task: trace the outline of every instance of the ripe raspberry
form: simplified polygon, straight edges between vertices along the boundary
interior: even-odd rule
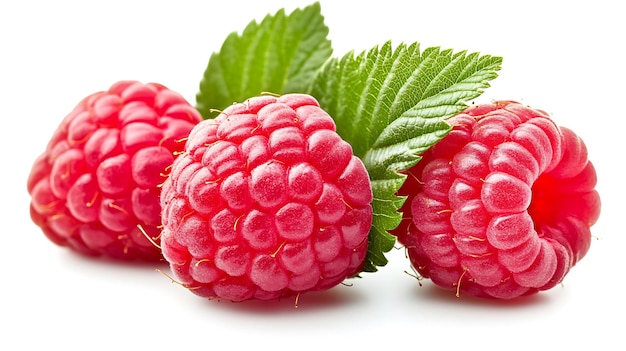
[[[169,179],[164,184],[161,197],[163,229],[161,240],[162,251],[176,278],[193,293],[203,297],[239,301],[251,299],[265,300],[302,293],[306,291],[327,289],[360,272],[364,262],[372,219],[372,192],[368,174],[361,160],[353,155],[351,146],[336,133],[334,122],[313,97],[303,94],[288,94],[280,97],[260,96],[228,107],[214,120],[206,120],[193,128],[186,145],[186,152],[175,160]]]
[[[35,161],[28,179],[27,189],[32,198],[30,205],[31,218],[51,241],[84,254],[96,256],[102,255],[118,259],[133,259],[154,260],[163,259],[160,251],[145,235],[157,238],[160,232],[159,185],[164,181],[166,169],[174,160],[173,153],[182,151],[184,144],[179,139],[185,138],[194,125],[201,121],[201,115],[178,94],[158,84],[144,84],[132,81],[121,81],[112,85],[108,91],[98,92],[86,97],[61,122],[44,151]]]
[[[464,294],[491,298],[508,299],[548,289],[560,283],[569,270],[588,252],[591,237],[590,228],[600,215],[600,200],[595,188],[596,174],[583,141],[569,129],[557,127],[545,112],[532,109],[515,102],[501,101],[469,108],[449,121],[454,127],[450,134],[423,155],[423,159],[409,171],[409,177],[398,194],[409,196],[402,209],[406,216],[394,233],[406,248],[412,264],[419,274],[440,286]]]

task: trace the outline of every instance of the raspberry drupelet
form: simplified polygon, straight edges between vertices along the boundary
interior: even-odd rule
[[[420,275],[437,285],[457,293],[489,298],[509,299],[549,289],[560,283],[572,267],[585,256],[590,246],[591,236],[590,228],[600,216],[600,198],[595,188],[597,177],[583,141],[569,129],[557,126],[546,113],[512,101],[497,101],[490,104],[472,106],[448,121],[453,127],[449,135],[425,153],[419,163],[409,170],[407,180],[398,194],[408,197],[402,208],[403,220],[393,233],[405,247],[413,267]]]

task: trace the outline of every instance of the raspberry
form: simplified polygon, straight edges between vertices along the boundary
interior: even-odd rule
[[[326,290],[359,273],[364,263],[372,219],[372,191],[368,174],[361,160],[353,155],[351,146],[336,133],[334,122],[313,97],[302,94],[288,94],[280,97],[260,96],[228,107],[214,120],[207,120],[197,125],[191,132],[183,154],[176,159],[168,179],[163,186],[161,199],[163,228],[161,240],[162,251],[176,279],[192,292],[202,297],[239,301],[253,299],[268,300],[315,290]]]
[[[453,128],[449,135],[425,153],[419,163],[409,170],[407,180],[398,193],[408,197],[401,210],[405,217],[393,233],[406,248],[412,265],[420,275],[431,280],[435,285],[464,294],[488,298],[509,299],[553,288],[588,251],[591,237],[590,228],[598,219],[600,212],[600,199],[596,189],[596,172],[588,157],[585,143],[569,129],[556,126],[547,114],[512,101],[499,101],[472,107],[449,120]]]
[[[32,219],[52,242],[90,256],[105,256],[116,259],[138,259],[152,261],[162,259],[157,240],[160,230],[160,185],[165,179],[164,173],[174,160],[174,153],[182,151],[184,144],[180,139],[185,138],[194,125],[201,121],[201,115],[178,94],[159,84],[144,84],[133,81],[121,81],[114,84],[106,91],[98,92],[86,97],[62,120],[44,151],[35,161],[28,179],[27,189],[31,196],[30,211]],[[147,236],[153,237],[153,244]]]

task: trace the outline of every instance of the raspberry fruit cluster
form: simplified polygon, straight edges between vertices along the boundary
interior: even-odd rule
[[[153,261],[163,259],[157,244],[161,226],[159,200],[160,188],[167,169],[184,146],[184,140],[193,126],[201,120],[200,114],[176,92],[154,83],[144,84],[134,81],[121,81],[114,84],[106,91],[98,92],[84,98],[62,121],[54,133],[45,150],[35,161],[26,186],[31,197],[30,210],[32,220],[52,242],[87,255],[102,255],[117,259],[137,259]]]
[[[86,255],[128,260],[167,261],[176,280],[198,296],[238,301],[253,299],[267,300],[330,288],[360,273],[365,263],[373,217],[373,192],[366,166],[337,132],[334,120],[310,94],[262,95],[229,106],[214,119],[203,120],[199,112],[177,93],[159,84],[120,80],[105,91],[87,96],[62,120],[43,153],[35,160],[28,181],[31,218],[51,241]],[[418,274],[458,294],[500,299],[510,299],[546,290],[558,284],[590,248],[590,228],[600,216],[600,199],[596,189],[596,173],[583,141],[571,130],[556,125],[545,112],[510,101],[473,106],[448,120],[453,130],[422,155],[422,159],[405,173],[409,176],[397,194],[407,198],[401,210],[404,219],[392,232],[406,249],[411,263]]]
[[[426,152],[420,162],[408,171],[408,178],[398,194],[408,196],[403,208],[404,220],[393,232],[406,248],[412,265],[421,276],[431,279],[435,284],[462,294],[491,298],[508,299],[548,289],[559,283],[569,271],[588,251],[591,239],[590,228],[600,215],[600,197],[595,189],[597,173],[589,159],[584,142],[571,130],[556,125],[545,112],[510,101],[497,102],[471,107],[449,120],[453,127],[449,135]]]
[[[361,160],[353,155],[351,146],[336,133],[334,121],[310,95],[288,94],[279,97],[261,96],[228,107],[215,119],[201,122],[191,131],[186,144],[185,153],[175,160],[161,195],[163,214],[162,250],[177,280],[195,294],[205,297],[240,301],[254,298],[264,300],[302,293],[306,291],[327,289],[360,272],[368,247],[368,235],[372,221],[372,191],[368,174]]]

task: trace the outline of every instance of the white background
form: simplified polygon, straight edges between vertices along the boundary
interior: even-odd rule
[[[209,58],[231,31],[240,31],[251,19],[259,19],[284,7],[289,12],[313,1],[205,1],[107,1],[9,1],[0,3],[0,136],[2,159],[0,190],[1,244],[0,350],[56,349],[73,350],[173,350],[226,348],[283,349],[385,348],[389,350],[416,349],[543,349],[592,348],[596,350],[622,349],[625,316],[624,235],[624,171],[625,89],[623,12],[616,2],[599,0],[587,2],[524,1],[519,3],[496,1],[320,1],[336,54],[367,49],[391,39],[394,43],[420,41],[423,48],[434,46],[504,56],[501,75],[479,100],[512,99],[549,111],[557,122],[574,130],[585,140],[598,173],[603,207],[601,218],[593,228],[594,239],[588,255],[569,273],[562,285],[533,297],[505,303],[459,298],[441,292],[425,280],[422,287],[404,271],[411,271],[402,249],[389,252],[389,264],[375,273],[323,293],[302,295],[296,310],[294,301],[235,303],[203,300],[156,272],[154,265],[121,265],[83,258],[50,243],[29,219],[26,180],[33,160],[43,150],[56,125],[86,94],[105,89],[116,80],[133,79],[163,83],[194,102],[199,81]]]

